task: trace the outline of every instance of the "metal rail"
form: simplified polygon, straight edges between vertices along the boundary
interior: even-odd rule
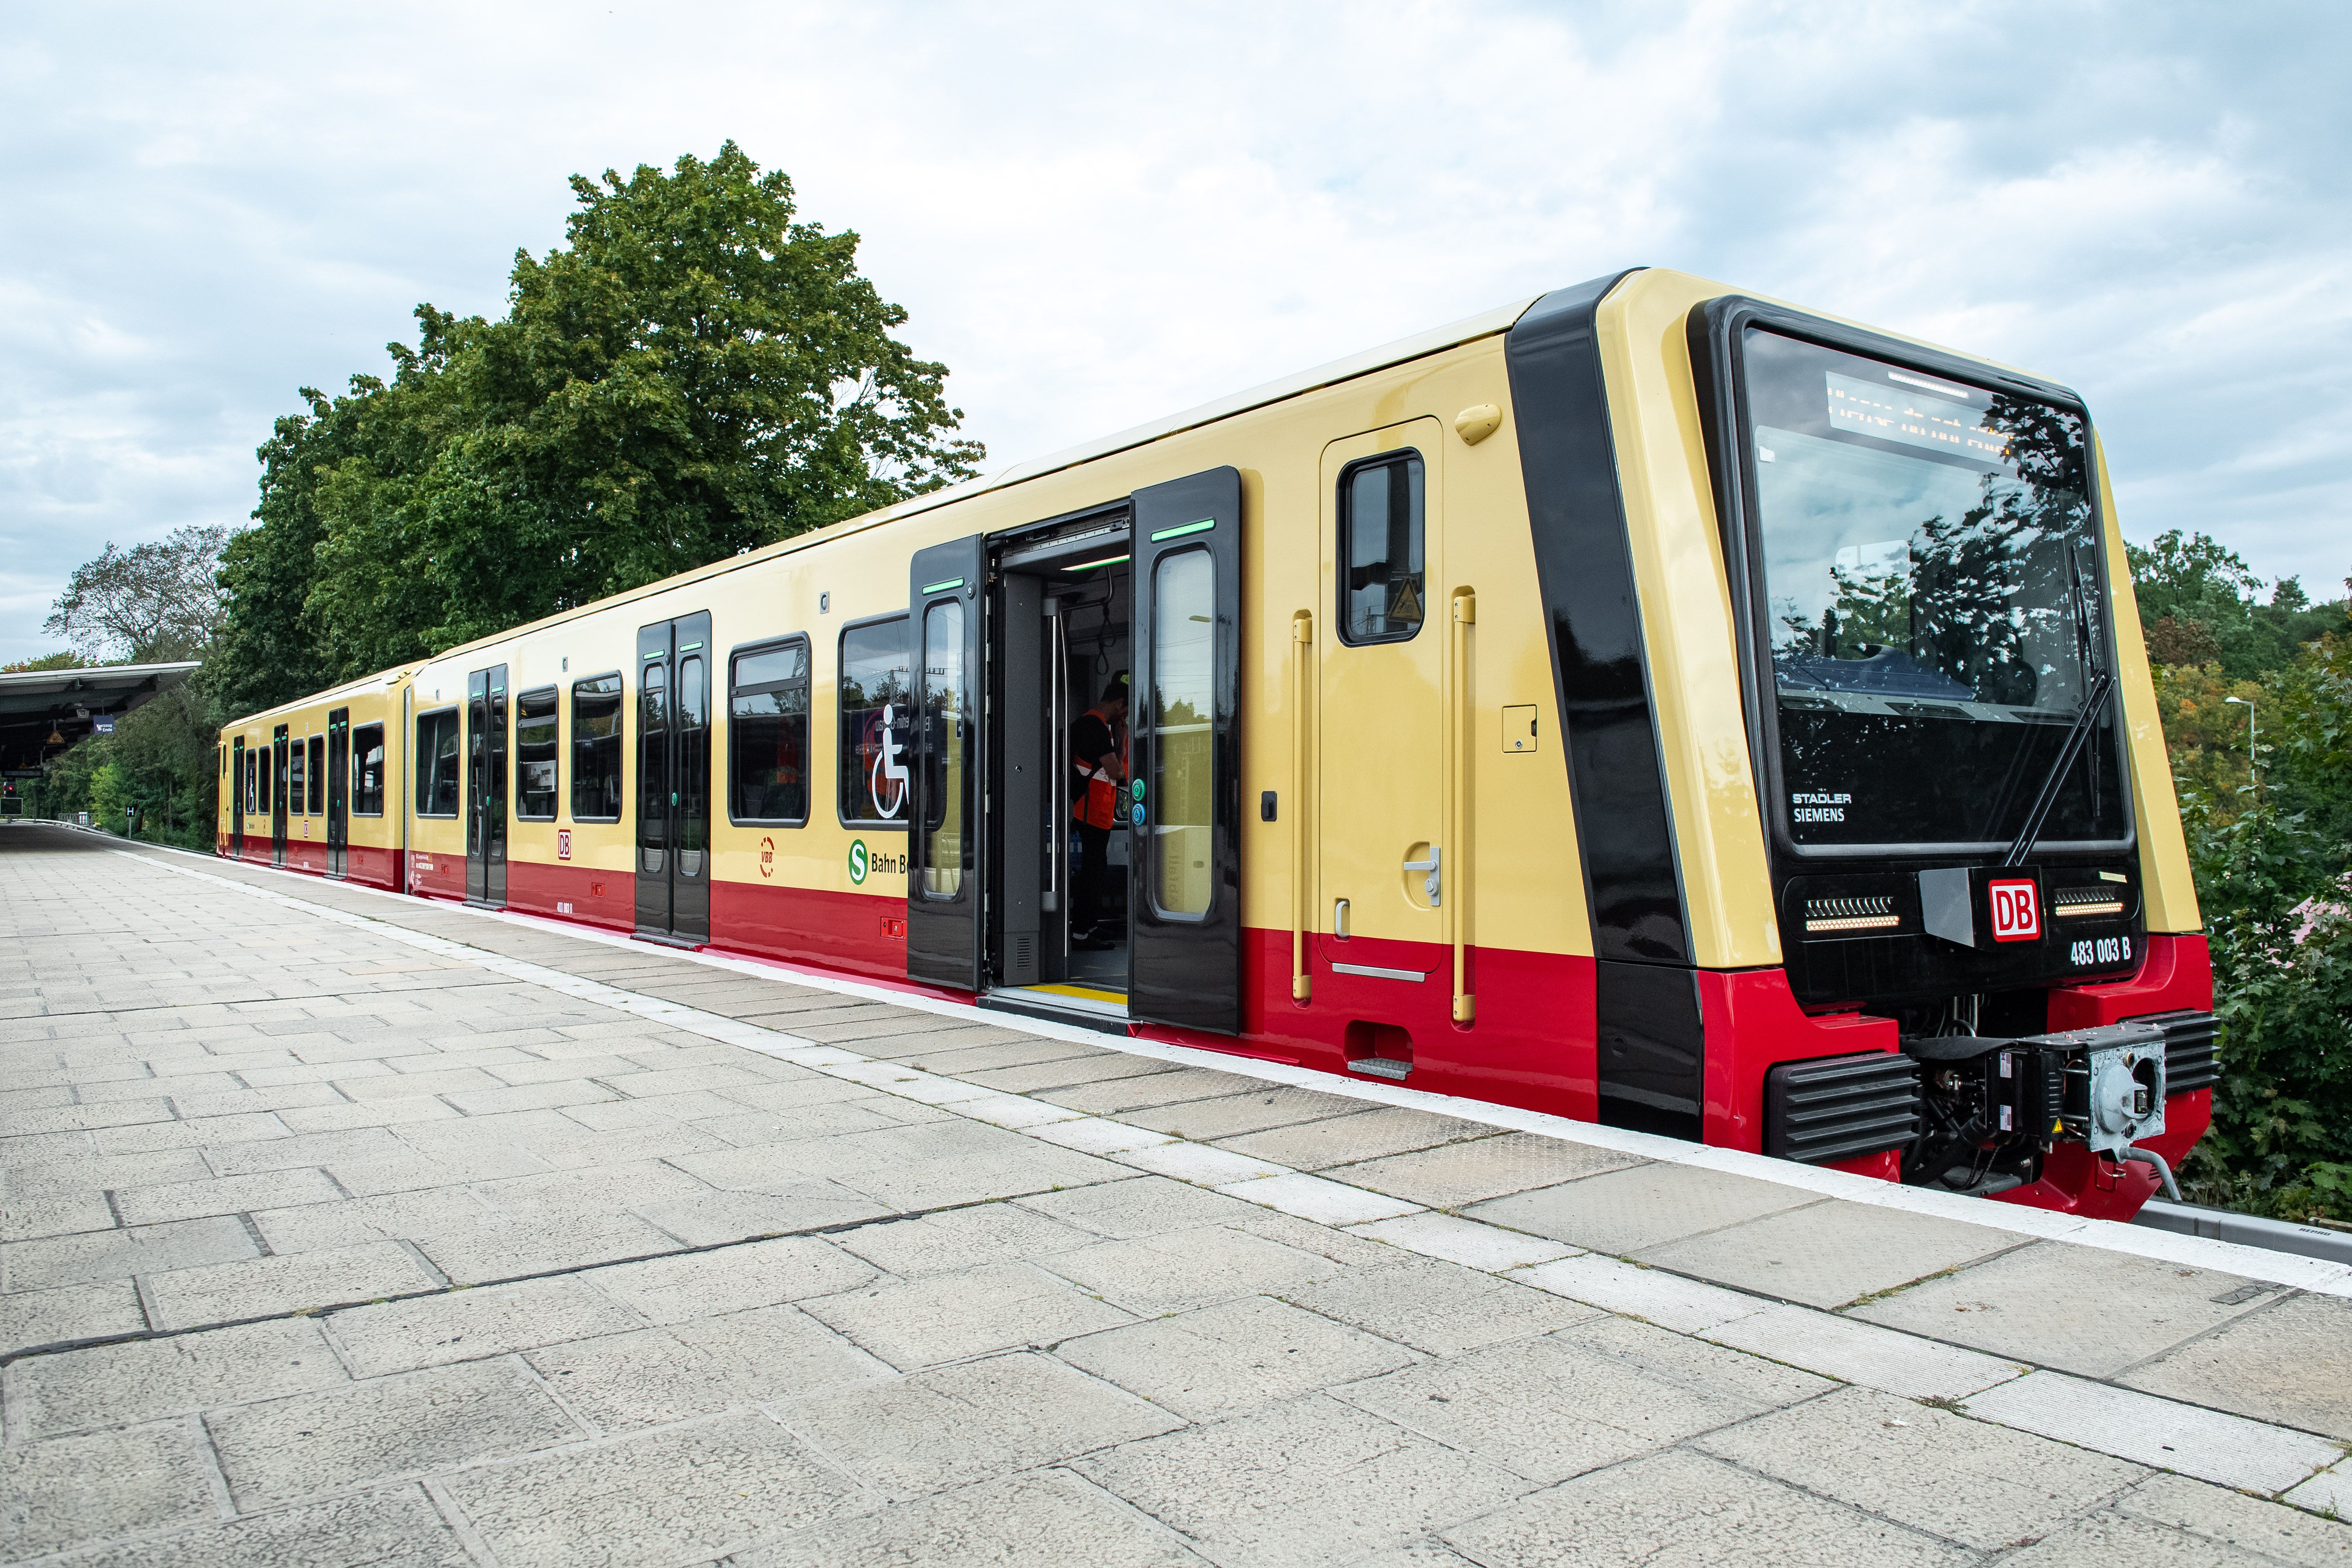
[[[2192,1205],[2149,1200],[2131,1223],[2154,1228],[2352,1265],[2352,1234]]]

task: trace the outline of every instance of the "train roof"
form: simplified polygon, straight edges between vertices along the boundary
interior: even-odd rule
[[[520,633],[563,623],[588,613],[740,569],[975,496],[998,490],[1382,369],[1506,331],[1539,299],[1538,294],[1281,378],[984,476],[919,495],[866,514],[698,567],[443,650],[436,659],[504,641]]]

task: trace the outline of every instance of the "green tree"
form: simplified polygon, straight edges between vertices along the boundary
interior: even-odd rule
[[[217,579],[221,552],[230,534],[224,526],[190,524],[163,538],[122,550],[109,541],[99,556],[75,569],[44,627],[50,635],[71,638],[90,663],[115,658],[140,664],[195,658],[213,639],[222,616],[222,599]]]
[[[891,334],[907,318],[856,270],[856,236],[799,221],[791,182],[779,171],[762,172],[730,142],[713,158],[572,181],[578,200],[562,245],[541,258],[517,253],[507,316],[493,321],[419,306],[416,346],[391,345],[392,379],[355,376],[341,397],[304,390],[307,412],[281,418],[265,447],[258,525],[232,543],[224,574],[233,603],[222,646],[223,689],[232,708],[259,707],[845,519],[972,474],[982,449],[953,436],[962,416],[944,400],[945,367],[919,359]]]
[[[2314,604],[2297,578],[2288,577],[2273,585],[2268,605],[2257,599],[2263,584],[2239,555],[2202,533],[2186,536],[2177,529],[2159,535],[2148,548],[2126,547],[2139,611],[2151,660],[2164,666],[2217,665],[2231,679],[2246,680],[2292,663],[2298,648],[2328,633],[2347,630],[2347,601]]]

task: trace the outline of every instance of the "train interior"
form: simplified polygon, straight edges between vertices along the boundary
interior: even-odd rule
[[[1105,696],[1126,684],[1130,668],[1131,605],[1129,525],[1124,514],[1096,525],[1054,531],[1046,541],[1007,549],[997,559],[1000,598],[993,673],[991,792],[1004,808],[992,814],[999,842],[990,858],[1000,882],[990,900],[995,1000],[1056,1011],[1125,1017],[1129,977],[1127,715]],[[1110,763],[1080,753],[1100,746],[1108,734]]]

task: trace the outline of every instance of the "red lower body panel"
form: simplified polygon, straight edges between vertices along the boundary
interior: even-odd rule
[[[861,976],[906,981],[905,897],[827,891],[779,885],[714,881],[711,889],[712,946],[764,957],[814,964]]]
[[[635,926],[635,881],[630,872],[604,870],[562,863],[509,860],[507,907],[551,918],[574,920],[608,929],[629,930]],[[463,861],[458,862],[462,884]]]

